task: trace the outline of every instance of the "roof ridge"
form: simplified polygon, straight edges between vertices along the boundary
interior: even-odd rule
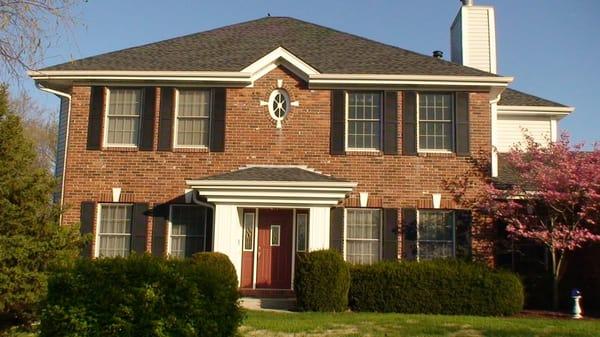
[[[325,29],[331,30],[337,33],[356,38],[372,43],[375,43],[385,47],[397,49],[417,56],[431,58],[435,60],[433,61],[444,63],[451,64],[456,66],[470,68],[478,71],[482,73],[486,73],[493,76],[498,76],[500,75],[488,72],[475,68],[442,59],[435,58],[431,56],[397,46],[379,41],[366,37],[352,33],[346,32],[333,28],[319,24],[315,23],[292,17],[283,16],[278,18],[287,18],[320,28]],[[270,16],[265,18],[271,18]]]

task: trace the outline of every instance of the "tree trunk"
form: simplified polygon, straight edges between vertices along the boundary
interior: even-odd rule
[[[553,298],[552,296],[553,301],[552,304],[555,311],[559,309],[559,274],[557,268],[556,253],[555,249],[551,248],[550,251],[551,251],[552,269],[553,285],[552,289],[553,293]]]

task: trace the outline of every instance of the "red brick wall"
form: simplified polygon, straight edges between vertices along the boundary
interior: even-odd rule
[[[227,89],[225,152],[217,153],[194,150],[177,150],[173,152],[139,151],[108,149],[101,151],[87,151],[86,147],[90,86],[73,86],[72,91],[71,128],[69,139],[64,203],[67,207],[62,223],[69,224],[79,222],[79,203],[84,200],[107,201],[112,187],[121,187],[131,201],[159,204],[181,196],[186,188],[185,178],[198,178],[235,169],[248,164],[282,164],[305,165],[327,174],[357,182],[357,191],[368,191],[374,205],[388,208],[421,207],[429,205],[432,192],[442,192],[442,207],[454,207],[449,194],[443,190],[442,180],[468,171],[471,166],[468,158],[451,155],[428,155],[410,156],[361,153],[333,156],[329,154],[330,106],[330,90],[309,90],[305,83],[284,68],[278,68],[256,81],[254,87]],[[487,92],[470,93],[471,151],[475,155],[481,152],[489,153],[491,146],[491,118]],[[277,129],[265,106],[259,106],[259,100],[267,100],[278,79],[283,79],[283,86],[289,93],[292,101],[299,101],[299,107],[293,107],[284,121],[282,129]],[[491,255],[489,243],[485,237],[475,241],[474,248],[476,255],[489,259]],[[399,127],[398,148],[402,149],[401,127],[402,95],[398,94],[398,117]],[[157,144],[158,110],[155,125],[155,149]],[[157,108],[160,95],[157,89]]]

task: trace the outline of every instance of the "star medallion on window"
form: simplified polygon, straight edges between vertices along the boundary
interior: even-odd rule
[[[282,122],[288,114],[292,106],[296,107],[300,105],[298,101],[291,101],[288,92],[282,88],[283,84],[283,80],[277,80],[277,88],[272,91],[267,101],[260,100],[260,105],[263,106],[267,105],[269,112],[271,116],[276,122],[276,128],[282,128]]]

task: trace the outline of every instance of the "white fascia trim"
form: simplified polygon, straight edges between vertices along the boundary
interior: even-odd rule
[[[99,71],[77,70],[58,70],[56,71],[28,71],[28,75],[35,80],[144,80],[167,81],[192,81],[250,83],[250,78],[252,74],[243,72],[224,72],[202,71]]]
[[[325,188],[330,187],[341,187],[354,188],[359,184],[355,182],[321,182],[299,181],[256,181],[234,180],[186,180],[187,185],[193,188],[197,188],[205,186],[255,186],[259,187],[264,186],[273,186],[296,187],[321,187]]]
[[[573,112],[576,109],[573,107],[555,107],[533,106],[516,106],[498,105],[497,108],[499,114],[507,115],[516,114],[520,115],[524,114],[539,115],[567,115]]]
[[[242,70],[243,73],[250,73],[252,81],[254,81],[263,76],[277,66],[281,64],[306,80],[311,75],[320,74],[317,70],[287,50],[283,47],[279,47],[262,57]]]
[[[514,77],[478,76],[458,76],[436,75],[402,75],[370,74],[318,74],[309,76],[310,85],[424,85],[428,86],[432,85],[447,86],[474,86],[505,87],[513,81]]]

